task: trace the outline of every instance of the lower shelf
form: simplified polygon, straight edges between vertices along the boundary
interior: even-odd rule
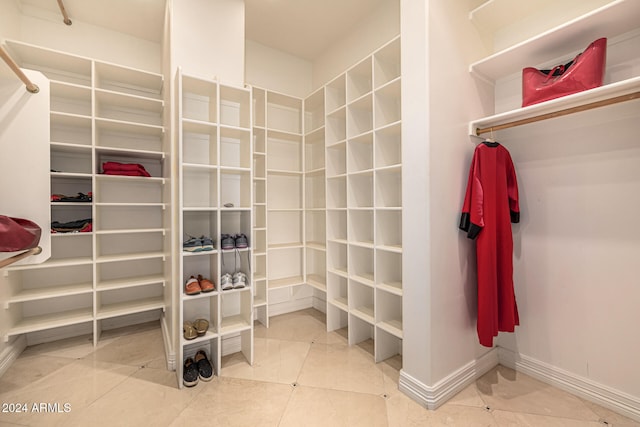
[[[303,276],[294,276],[278,279],[272,280],[268,280],[268,285],[269,289],[273,289],[278,288],[291,286],[300,285],[305,283]]]
[[[24,318],[8,331],[6,338],[17,335],[32,332],[77,324],[93,321],[93,313],[91,308],[80,309]]]
[[[308,274],[306,283],[311,286],[317,289],[322,291],[326,291],[326,278],[322,276],[313,274]]]
[[[403,338],[402,321],[398,320],[386,320],[388,321],[379,322],[376,326],[381,329],[401,339]]]
[[[164,309],[164,298],[160,297],[152,298],[142,300],[130,301],[102,306],[98,311],[96,317],[98,320],[130,314],[138,313],[158,309]]]
[[[241,315],[236,315],[223,318],[220,327],[220,335],[238,332],[251,328],[251,324]]]

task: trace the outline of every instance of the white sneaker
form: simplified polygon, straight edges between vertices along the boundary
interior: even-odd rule
[[[232,277],[229,273],[225,273],[227,274],[222,275],[220,281],[220,285],[222,290],[226,290],[233,289],[234,287]]]
[[[241,272],[235,272],[232,279],[233,287],[235,289],[242,288],[246,287],[247,282],[247,278],[245,273]]]

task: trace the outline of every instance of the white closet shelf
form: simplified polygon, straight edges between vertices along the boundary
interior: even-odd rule
[[[186,118],[181,118],[182,125],[184,130],[197,133],[207,134],[214,130],[218,127],[217,123],[208,121]]]
[[[346,268],[335,267],[333,268],[329,268],[328,271],[329,272],[341,277],[345,278],[349,278],[348,273]]]
[[[91,179],[92,175],[93,174],[85,173],[80,173],[58,172],[50,172],[50,174],[51,178],[62,179]]]
[[[614,83],[544,102],[475,120],[470,122],[469,127],[469,135],[476,135],[478,129],[496,127],[502,124],[507,123],[530,119],[539,116],[549,114],[557,114],[563,110],[576,107],[580,107],[584,105],[596,102],[604,101],[611,98],[628,95],[632,94],[640,90],[640,76]],[[640,6],[640,1],[636,3]]]
[[[96,263],[105,263],[125,261],[136,260],[149,259],[160,258],[165,259],[166,255],[164,252],[141,252],[139,253],[120,254],[112,255],[108,255],[100,256],[96,258]]]
[[[113,202],[96,202],[95,205],[97,207],[155,207],[165,209],[168,205],[165,203],[143,203]]]
[[[523,68],[529,66],[537,66],[552,60],[561,60],[582,51],[591,42],[602,37],[612,38],[630,31],[637,27],[640,14],[640,3],[636,0],[618,0],[590,12],[501,51],[470,65],[470,71],[490,81],[494,81],[500,78],[519,72]]]
[[[184,212],[215,212],[219,210],[217,207],[193,207],[185,206],[183,209]]]
[[[267,300],[263,298],[261,298],[255,297],[254,300],[253,307],[255,308],[265,306],[267,305]]]
[[[117,303],[105,305],[97,309],[96,319],[98,320],[115,317],[148,311],[160,309],[164,310],[164,297],[156,297],[146,299],[129,301],[121,303]]]
[[[320,167],[320,168],[313,169],[305,172],[307,176],[314,177],[318,176],[322,176],[325,172],[325,168],[324,167]]]
[[[302,212],[305,210],[302,208],[295,208],[291,207],[293,208],[275,208],[267,209],[268,212]]]
[[[402,339],[403,337],[402,321],[400,320],[393,319],[391,320],[381,321],[376,324],[377,327],[393,335],[398,338]]]
[[[490,1],[485,1],[469,13],[469,18],[476,26],[479,29],[485,30],[489,33],[494,33],[498,30],[548,6],[555,4],[556,0],[538,0],[534,2],[514,2],[511,0],[492,0]]]
[[[287,242],[289,243],[268,244],[268,250],[272,250],[289,249],[303,248],[304,244],[301,242]]]
[[[223,173],[247,173],[247,174],[251,172],[251,168],[249,167],[245,167],[225,166],[220,166],[220,172]]]
[[[89,206],[89,208],[92,204],[92,202],[51,202],[51,206]],[[58,233],[54,233],[52,234],[56,234]]]
[[[8,332],[5,338],[5,342],[8,337],[48,329],[88,322],[93,321],[93,311],[91,307],[60,312],[24,318],[17,322]]]
[[[221,336],[227,334],[239,332],[250,329],[251,325],[249,321],[243,316],[241,314],[227,317],[223,317],[220,326],[219,333]]]
[[[322,138],[324,135],[325,125],[323,124],[313,129],[308,131],[305,135],[305,139],[313,140]]]
[[[156,113],[162,113],[164,106],[164,101],[160,99],[136,95],[117,91],[95,88],[95,92],[96,102],[103,102],[110,105]]]
[[[130,182],[131,183],[137,182],[144,183],[149,183],[165,185],[165,179],[158,177],[148,177],[130,176],[116,175],[96,174],[96,179],[100,181],[108,181],[124,183]]]
[[[354,315],[360,319],[372,325],[375,323],[374,314],[374,308],[370,306],[358,306],[349,311]]]
[[[345,245],[348,244],[348,240],[347,239],[333,238],[332,239],[328,239],[328,242],[332,243],[336,243]]]
[[[350,240],[348,243],[352,246],[354,246],[371,249],[374,248],[374,242],[372,241],[364,241]]]
[[[96,154],[104,154],[119,155],[131,157],[135,157],[137,159],[142,159],[165,160],[165,153],[160,151],[143,150],[135,149],[129,149],[113,147],[101,146],[95,146]]]
[[[92,257],[75,257],[77,258],[50,259],[41,264],[18,266],[13,266],[8,269],[14,271],[25,270],[29,269],[52,268],[57,267],[78,266],[83,265],[92,264],[93,260]],[[81,235],[78,233],[74,233],[71,235]],[[83,235],[91,233],[80,233]]]
[[[206,299],[219,296],[222,292],[222,291],[215,290],[210,292],[202,292],[198,294],[194,295],[188,295],[184,293],[184,288],[181,294],[181,298],[184,303],[188,303],[191,301],[195,301],[203,299]],[[223,291],[226,293],[229,291]]]
[[[402,296],[403,293],[402,288],[402,283],[400,282],[382,282],[384,283],[379,283],[376,285],[377,289],[393,294],[398,296]]]
[[[93,287],[92,283],[78,283],[59,286],[51,286],[43,288],[25,289],[14,295],[9,297],[6,303],[7,306],[13,303],[46,299],[50,298],[63,297],[88,293],[93,292]]]
[[[149,228],[147,229],[144,228],[140,229],[124,229],[106,230],[102,229],[94,232],[94,234],[99,235],[118,235],[123,234],[127,235],[131,234],[152,233],[160,233],[164,234],[169,230],[164,228]]]
[[[267,280],[267,278],[265,274],[257,274],[257,273],[253,275],[254,281],[258,281]]]
[[[306,283],[314,288],[315,288],[322,291],[326,291],[326,278],[323,276],[318,275],[314,274],[308,274]]]
[[[78,238],[82,236],[91,236],[95,233],[91,232],[76,232],[60,233],[56,233],[52,232],[51,234],[52,240],[53,238],[57,239],[62,238],[79,237]]]
[[[213,171],[217,170],[218,166],[216,165],[207,164],[195,163],[182,163],[182,166],[184,170],[204,170]]]
[[[160,284],[165,285],[165,277],[162,275],[150,275],[146,276],[142,276],[129,278],[99,281],[96,286],[97,291],[103,291],[147,285]]]
[[[328,302],[345,312],[349,312],[348,306],[348,302],[347,298],[343,297],[337,297],[333,299]]]
[[[267,174],[279,175],[298,176],[302,176],[304,172],[300,171],[289,170],[271,169],[267,169]]]
[[[305,284],[304,276],[291,276],[293,277],[288,277],[277,279],[268,279],[268,289],[274,289],[283,287],[287,287]]]
[[[207,330],[204,335],[196,337],[196,338],[191,340],[187,340],[181,335],[181,344],[183,347],[197,345],[195,344],[206,343],[211,340],[219,337],[218,333],[212,330],[218,329],[210,325],[208,332]]]
[[[360,274],[352,274],[348,277],[352,280],[357,281],[357,282],[370,287],[375,287],[374,276],[373,274],[367,273],[362,273]]]
[[[306,244],[307,248],[315,250],[324,251],[326,250],[326,245],[324,242],[314,241],[307,241]]]
[[[129,132],[141,135],[160,137],[164,134],[164,126],[143,123],[119,120],[115,119],[95,117],[96,130],[103,131],[111,131],[119,133],[124,132]]]
[[[376,249],[395,253],[402,253],[402,246],[400,245],[376,245]]]
[[[58,152],[79,153],[83,153],[90,152],[93,146],[88,145],[71,143],[65,142],[60,142],[52,141],[50,144],[51,148]]]
[[[111,88],[123,92],[131,91],[147,93],[150,96],[154,96],[159,98],[162,93],[164,78],[162,74],[153,73],[100,61],[95,61],[97,86],[104,88]]]

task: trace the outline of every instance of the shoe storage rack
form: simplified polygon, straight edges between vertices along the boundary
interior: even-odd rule
[[[374,339],[374,357],[377,362],[401,353],[403,332],[402,327],[402,201],[400,39],[396,38],[337,77],[325,86],[326,205],[327,273],[326,281],[327,297],[327,328],[331,330],[347,327],[350,346],[368,339]]]
[[[189,75],[179,69],[176,83],[179,180],[179,234],[184,242],[191,238],[211,238],[214,249],[189,251],[179,248],[180,258],[178,277],[183,285],[180,294],[180,324],[205,319],[209,325],[208,330],[194,339],[186,339],[184,334],[180,334],[178,376],[182,380],[183,361],[204,349],[209,356],[216,376],[221,374],[222,355],[241,351],[250,365],[253,361],[253,306],[252,275],[257,266],[250,263],[254,242],[252,234],[253,167],[251,89],[224,85],[216,81]],[[187,296],[184,286],[191,276],[200,276],[215,282],[215,290]],[[248,276],[246,287],[222,290],[221,281],[224,275],[242,272]],[[248,248],[222,249],[221,238],[223,234],[235,235],[244,234],[249,238]]]
[[[379,361],[400,353],[402,342],[402,233],[400,70],[400,39],[396,38],[306,98],[301,99],[263,89],[253,88],[254,128],[254,242],[264,249],[254,254],[256,299],[255,306],[258,320],[268,326],[270,307],[300,297],[313,296],[326,302],[328,331],[348,327],[350,345],[369,339],[375,340],[375,360]]]
[[[170,191],[165,184],[170,171],[165,165],[165,153],[169,151],[163,129],[163,76],[13,41],[6,41],[7,47],[21,67],[39,71],[50,78],[51,193],[72,196],[92,194],[92,199],[80,198],[76,201],[51,202],[51,219],[63,223],[91,219],[91,228],[85,227],[82,232],[52,233],[52,257],[42,264],[9,268],[5,273],[9,286],[5,307],[10,321],[2,330],[5,341],[17,335],[47,331],[47,336],[60,338],[91,332],[96,345],[102,330],[158,319],[165,307],[164,288],[171,281],[166,272],[166,258],[170,249],[168,235],[170,220],[167,207]],[[141,164],[152,177],[104,175],[101,167],[104,162]]]

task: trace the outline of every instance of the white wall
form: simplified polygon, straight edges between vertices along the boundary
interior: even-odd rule
[[[19,40],[25,42],[78,55],[154,72],[161,73],[161,44],[148,41],[74,19],[72,25],[68,26],[63,23],[59,13],[55,13],[42,9],[30,6],[23,6],[21,15]]]
[[[19,19],[20,13],[15,0],[0,0],[0,42],[4,40],[18,37],[19,33]]]
[[[311,62],[250,40],[246,40],[245,71],[245,80],[248,84],[302,98],[308,96],[312,90],[312,78],[313,68]]]
[[[365,17],[354,27],[353,31],[337,43],[329,47],[324,54],[313,62],[313,88],[315,89],[325,84],[365,57],[400,33],[400,0],[390,0],[382,3],[380,7],[370,15]]]
[[[181,66],[184,73],[209,78],[216,78],[223,83],[238,86],[244,86],[244,59],[245,55],[244,24],[244,0],[174,0],[172,4],[172,59],[175,73],[175,66]]]

